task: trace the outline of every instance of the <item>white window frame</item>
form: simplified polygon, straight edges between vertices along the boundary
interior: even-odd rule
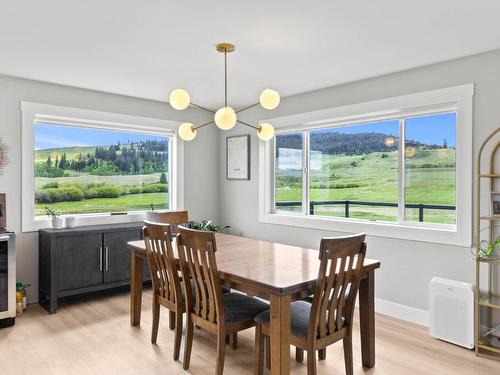
[[[259,221],[265,223],[319,229],[347,233],[363,232],[375,236],[455,245],[466,247],[470,246],[472,237],[472,173],[473,145],[472,141],[474,84],[457,86],[395,97],[288,116],[260,121],[272,123],[277,133],[286,132],[307,130],[391,119],[402,117],[425,115],[447,111],[457,112],[456,137],[456,225],[412,222],[375,222],[358,219],[279,213],[274,212],[275,205],[274,198],[274,142],[260,142],[259,149]],[[305,177],[307,165],[307,152],[304,151],[303,172]],[[303,192],[308,186],[306,177],[303,181]],[[404,189],[399,189],[399,194],[404,194]],[[400,157],[399,163],[404,162],[404,158]],[[399,186],[402,187],[403,181],[399,181]]]
[[[184,146],[177,136],[178,122],[174,121],[84,109],[28,102],[22,101],[21,105],[22,117],[22,232],[38,231],[38,229],[50,227],[50,221],[48,217],[34,217],[35,205],[34,199],[35,193],[34,160],[34,125],[41,122],[79,127],[152,134],[167,136],[171,137],[171,145],[169,159],[170,176],[169,187],[169,209],[174,210],[184,208]],[[125,215],[112,215],[108,213],[84,214],[79,214],[79,225],[94,225],[143,221],[145,218],[146,212],[130,212]]]

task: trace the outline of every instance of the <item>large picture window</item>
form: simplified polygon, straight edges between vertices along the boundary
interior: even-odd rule
[[[151,134],[117,131],[44,123],[35,123],[34,131],[35,216],[45,216],[47,208],[61,214],[126,213],[153,209],[168,209],[170,137]]]
[[[176,130],[179,122],[161,119],[27,102],[22,102],[22,228],[24,232],[51,227],[49,212],[67,216],[78,216],[78,225],[95,225],[143,221],[150,210],[183,209],[183,177],[184,162],[183,142],[178,142]]]
[[[264,223],[288,225],[347,233],[362,232],[372,235],[469,246],[471,240],[472,190],[470,182],[472,177],[472,122],[473,84],[389,98],[265,120],[275,124],[276,136],[274,142],[260,145],[260,177],[259,220]]]
[[[304,171],[309,184],[307,209],[302,212],[307,215],[340,217],[373,221],[399,222],[408,221],[455,224],[456,220],[455,203],[456,199],[455,152],[456,112],[409,118],[400,118],[384,121],[345,125],[298,132],[277,134],[276,149],[275,206],[276,212],[288,210],[295,212],[305,206],[302,191],[303,153],[309,156]],[[400,189],[404,190],[403,200],[405,211],[399,209]],[[399,176],[405,170],[402,187]],[[304,139],[308,141],[304,151]]]

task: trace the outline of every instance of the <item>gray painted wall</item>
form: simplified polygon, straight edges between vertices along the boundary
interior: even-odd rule
[[[469,83],[475,83],[474,112],[474,155],[484,138],[500,125],[500,112],[498,108],[500,100],[500,76],[497,71],[500,64],[500,50],[411,70],[311,92],[282,99],[281,105],[271,112],[256,108],[242,115],[241,119],[254,124],[261,119],[317,110]],[[219,212],[221,223],[231,225],[233,233],[290,244],[318,248],[321,235],[335,235],[341,233],[318,230],[258,223],[258,140],[253,131],[242,126],[238,126],[229,133],[221,134],[219,151],[220,171],[220,207]],[[368,240],[368,256],[381,260],[382,267],[376,278],[376,296],[381,299],[424,310],[428,309],[428,283],[434,275],[473,283],[474,265],[469,248],[370,236]],[[227,181],[225,177],[225,135],[251,134],[251,181]]]
[[[17,232],[17,279],[32,285],[29,291],[29,302],[38,301],[38,233],[21,233],[21,118],[20,101],[27,101],[134,115],[173,120],[185,120],[205,122],[207,117],[202,112],[189,110],[181,112],[175,111],[166,103],[157,102],[39,82],[0,75],[0,138],[10,147],[9,157],[11,162],[0,176],[0,192],[7,193],[8,228]],[[210,161],[217,160],[217,149],[213,146],[218,143],[218,130],[207,126],[196,142],[185,144],[185,206],[194,220],[209,218],[218,219],[218,200],[206,198],[218,196],[218,164]]]

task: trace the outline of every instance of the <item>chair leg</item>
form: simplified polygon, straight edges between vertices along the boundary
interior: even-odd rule
[[[183,368],[184,370],[188,370],[190,365],[190,361],[192,345],[193,341],[193,331],[194,325],[189,316],[189,313],[187,313],[187,322],[186,331],[185,348],[184,353]]]
[[[151,342],[156,345],[158,332],[160,313],[160,305],[157,301],[153,296],[152,317],[152,325]]]
[[[263,375],[264,359],[264,338],[262,332],[261,324],[257,324],[255,328],[255,352],[254,375]]]
[[[233,333],[231,336],[232,345],[232,349],[235,350],[238,348],[238,344],[237,333]]]
[[[182,335],[183,327],[183,315],[181,311],[177,311],[175,315],[176,317],[175,326],[174,347],[173,358],[176,362],[179,359],[180,353]]]
[[[271,351],[270,340],[270,336],[264,335],[265,339],[265,347],[266,363],[266,367],[269,371],[271,368]]]
[[[216,375],[223,375],[224,366],[225,358],[225,335],[219,332],[217,339],[217,360],[216,371]]]
[[[176,319],[175,315],[176,315],[174,311],[169,311],[169,328],[170,330],[174,330],[175,328],[175,323]]]
[[[353,373],[353,363],[352,342],[352,337],[353,336],[349,335],[343,339],[344,355],[345,363],[346,375],[352,375]]]
[[[296,354],[295,356],[296,362],[301,363],[303,363],[304,355],[304,350],[299,348],[300,347],[296,347]]]
[[[314,350],[311,350],[307,351],[307,375],[316,375],[316,351]]]
[[[318,359],[321,361],[326,359],[326,348],[325,348],[318,350]]]

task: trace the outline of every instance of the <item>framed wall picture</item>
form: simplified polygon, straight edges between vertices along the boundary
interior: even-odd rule
[[[491,206],[490,208],[491,212],[491,216],[500,216],[500,192],[491,192]]]
[[[229,180],[250,180],[250,135],[243,135],[241,136],[234,136],[226,137],[226,178]]]
[[[0,193],[0,229],[5,229],[6,227],[6,197],[4,193]]]

